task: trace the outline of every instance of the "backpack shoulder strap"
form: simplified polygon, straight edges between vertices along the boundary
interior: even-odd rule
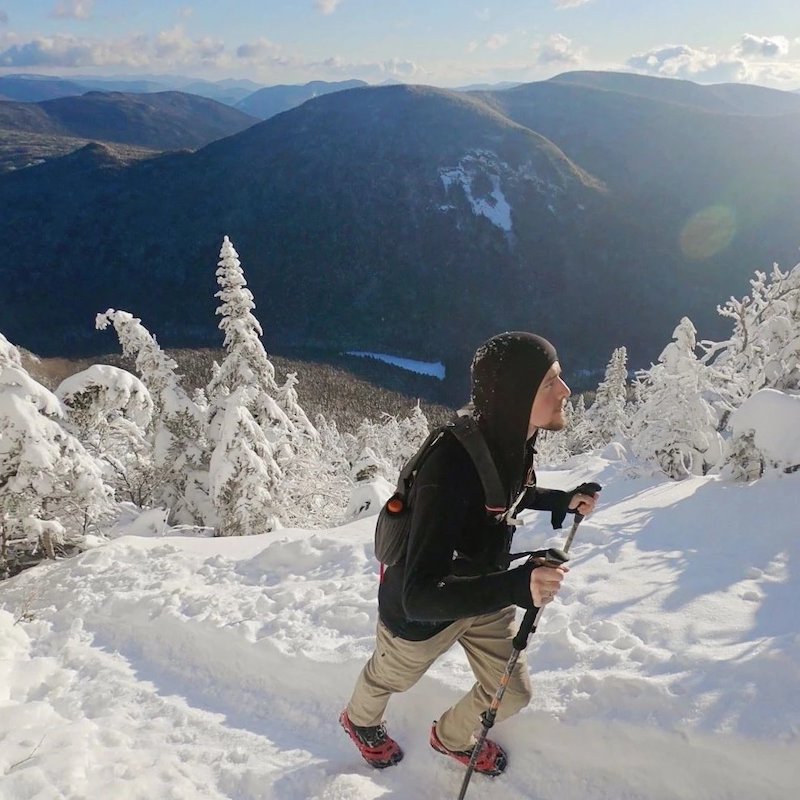
[[[453,433],[458,440],[467,451],[475,466],[484,489],[486,511],[492,514],[503,514],[507,509],[506,494],[493,458],[483,435],[473,417],[468,415],[464,415],[446,424],[445,429]]]
[[[440,427],[432,431],[418,450],[404,466],[399,475],[396,488],[395,495],[405,500],[408,494],[414,474],[419,467],[433,445],[443,436],[445,428]]]
[[[425,457],[446,432],[451,433],[468,453],[479,475],[484,491],[485,506],[488,513],[495,516],[504,514],[507,510],[506,494],[494,461],[484,437],[473,417],[466,415],[462,415],[440,427],[433,430],[411,459],[406,463],[399,475],[394,496],[406,501],[416,471],[420,468]]]

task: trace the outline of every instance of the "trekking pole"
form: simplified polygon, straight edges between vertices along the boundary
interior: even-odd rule
[[[521,652],[525,650],[530,635],[535,633],[544,608],[542,605],[537,609],[527,609],[520,627],[512,640],[513,648],[497,690],[489,708],[481,714],[482,728],[473,750],[461,788],[458,800],[464,800],[465,795],[481,749],[489,731],[493,725],[508,684]],[[542,566],[557,567],[563,564],[569,559],[568,552],[573,542],[578,527],[585,516],[575,512],[574,520],[563,549],[553,548],[535,553],[530,558],[542,559]],[[578,488],[579,493],[594,495],[602,489],[598,483],[585,483]]]

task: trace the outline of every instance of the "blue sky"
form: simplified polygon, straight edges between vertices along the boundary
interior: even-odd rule
[[[719,0],[467,0],[157,0],[0,0],[0,73],[93,74],[178,74],[212,79],[248,77],[262,84],[299,83],[314,79],[335,80],[354,77],[377,83],[391,79],[450,87],[483,82],[539,80],[573,69],[617,69],[709,82],[741,81],[788,89],[800,89],[800,0],[763,0],[747,3]]]

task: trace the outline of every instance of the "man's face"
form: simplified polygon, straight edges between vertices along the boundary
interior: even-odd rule
[[[555,431],[562,430],[566,425],[565,409],[567,400],[571,394],[571,390],[561,378],[561,370],[559,362],[555,362],[548,371],[538,389],[532,405],[528,430],[528,439],[538,429]]]

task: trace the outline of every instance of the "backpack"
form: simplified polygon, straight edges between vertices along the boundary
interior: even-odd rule
[[[399,476],[395,492],[386,502],[379,513],[375,531],[375,555],[383,567],[397,564],[405,555],[411,520],[410,494],[417,472],[438,441],[448,433],[454,435],[468,453],[479,475],[483,487],[487,514],[499,522],[504,518],[507,510],[505,491],[486,442],[474,418],[466,415],[461,416],[432,432],[416,453],[405,465]]]

